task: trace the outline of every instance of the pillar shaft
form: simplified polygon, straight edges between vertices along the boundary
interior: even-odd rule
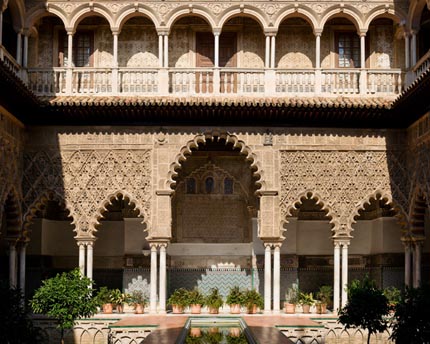
[[[276,38],[277,37],[273,36],[271,38],[271,49],[270,68],[273,69],[275,68],[275,64],[276,48]]]
[[[19,274],[19,286],[21,290],[22,295],[24,296],[25,294],[25,288],[26,268],[26,249],[27,243],[23,243],[20,249],[20,257],[19,261],[20,265]]]
[[[405,250],[405,286],[410,287],[411,285],[411,249],[410,242],[404,242]]]
[[[407,35],[406,33],[404,37],[405,43],[405,68],[408,69],[410,68],[410,41],[408,33]]]
[[[219,40],[220,36],[219,33],[215,33],[217,34],[214,34],[214,67],[217,68],[219,67]]]
[[[333,297],[333,308],[334,312],[338,312],[340,305],[340,247],[339,243],[334,242],[334,276]]]
[[[320,42],[321,36],[322,35],[318,34],[316,36],[316,50],[315,59],[316,57],[315,66],[318,70],[319,69],[321,65],[320,66],[321,61],[320,54]]]
[[[341,304],[343,308],[347,303],[347,294],[348,274],[348,245],[347,243],[343,243],[342,248],[342,274],[341,297],[342,295]]]
[[[361,56],[360,63],[361,64],[360,68],[364,68],[366,67],[365,54],[365,34],[361,34],[360,37],[360,58]]]
[[[417,36],[416,32],[412,32],[411,41],[411,62],[412,68],[417,62],[417,42],[416,38]]]
[[[114,33],[113,36],[113,67],[118,67],[118,33]]]
[[[72,33],[68,33],[68,56],[67,54],[68,62],[67,67],[72,68],[73,66],[73,35]]]
[[[150,277],[150,312],[152,313],[156,313],[157,307],[156,303],[157,299],[157,244],[151,244],[151,256]]]
[[[275,244],[274,252],[273,273],[273,309],[275,313],[279,313],[280,311],[280,244]]]
[[[168,39],[168,35],[164,35],[164,52],[163,50],[164,58],[164,67],[167,68],[168,68]]]
[[[266,243],[265,248],[265,256],[264,277],[264,312],[270,312],[271,310],[271,245]]]
[[[23,67],[26,68],[28,67],[28,42],[29,38],[28,35],[24,35],[24,39],[23,56]]]
[[[12,244],[12,241],[9,245],[9,283],[11,288],[15,288],[17,286],[16,283],[17,273],[16,268],[17,268],[16,264],[17,256],[16,247],[14,241]]]
[[[160,275],[159,288],[159,309],[160,313],[165,313],[166,311],[166,248],[167,244],[161,244],[160,247],[160,270],[159,277]]]
[[[81,242],[78,242],[79,252],[79,268],[81,275],[85,276],[85,244]]]
[[[270,36],[266,35],[265,48],[265,68],[270,68]]]
[[[161,35],[158,35],[158,51],[159,67],[163,67],[163,35],[159,34]]]
[[[414,249],[414,276],[413,280],[414,284],[413,283],[414,288],[419,288],[421,285],[421,249],[422,247],[421,242],[415,242]]]
[[[90,241],[87,245],[87,269],[86,273],[88,278],[92,280],[93,278],[93,243],[91,242]]]
[[[21,65],[22,63],[22,36],[21,32],[18,32],[17,35],[17,42],[16,59],[17,63]]]

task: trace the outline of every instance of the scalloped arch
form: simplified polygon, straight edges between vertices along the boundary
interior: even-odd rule
[[[65,28],[66,27],[68,26],[67,16],[62,9],[58,7],[55,5],[50,4],[47,9],[44,7],[37,8],[33,9],[29,12],[28,11],[27,17],[25,22],[25,26],[26,28],[30,28],[34,26],[36,22],[37,21],[43,17],[48,16],[55,16],[59,18],[63,23]]]
[[[187,16],[195,16],[199,17],[203,19],[208,23],[212,30],[216,27],[216,23],[213,17],[211,12],[208,8],[201,6],[197,5],[193,5],[192,7],[183,5],[185,6],[180,6],[171,11],[166,17],[166,21],[165,25],[168,29],[170,31],[175,22],[180,19]]]
[[[242,7],[242,5],[237,5],[229,8],[221,14],[219,16],[218,26],[221,28],[231,19],[236,16],[242,16],[244,15],[251,18],[256,20],[261,26],[263,30],[268,29],[269,27],[269,21],[267,17],[263,11],[257,8],[251,6],[245,5],[247,6]]]
[[[328,8],[322,16],[319,25],[319,29],[323,29],[327,21],[339,14],[348,19],[352,22],[358,31],[364,29],[363,23],[363,19],[362,15],[359,10],[349,5],[345,5],[343,8],[338,5]]]
[[[299,7],[290,6],[283,9],[277,14],[274,24],[274,27],[278,30],[283,21],[289,18],[298,17],[305,19],[312,27],[314,31],[318,26],[317,14],[311,9],[303,5],[299,5]]]
[[[96,213],[91,216],[89,226],[88,234],[91,235],[97,231],[96,227],[100,224],[99,220],[103,217],[104,212],[108,211],[107,206],[111,204],[113,200],[118,200],[120,196],[131,204],[134,204],[134,209],[138,209],[139,213],[138,217],[142,217],[144,220],[141,222],[146,225],[146,232],[149,228],[149,217],[141,203],[136,198],[131,195],[133,194],[123,190],[119,190],[115,192],[108,195],[100,204],[100,205],[96,211]]]
[[[71,225],[75,225],[76,218],[72,208],[64,198],[64,197],[57,192],[52,190],[46,190],[37,197],[29,207],[28,207],[23,216],[23,227],[26,231],[32,223],[37,211],[41,210],[44,205],[45,205],[47,201],[56,201],[69,212],[69,215],[72,219]],[[76,233],[76,228],[74,230]]]
[[[155,13],[153,9],[148,6],[139,3],[139,6],[137,10],[134,4],[127,5],[118,13],[115,20],[115,24],[113,27],[117,28],[121,30],[123,26],[130,18],[137,17],[146,17],[150,19],[154,23],[155,27],[160,26],[161,22],[159,16]]]
[[[15,30],[19,30],[23,28],[24,27],[25,17],[25,6],[22,1],[14,0],[10,0],[8,4],[7,8],[9,8],[13,23],[13,26]]]
[[[114,22],[110,12],[105,7],[98,3],[90,3],[93,5],[91,6],[87,3],[83,5],[76,8],[72,14],[70,22],[68,29],[72,29],[75,31],[80,22],[87,17],[94,16],[100,16],[107,20],[109,24],[111,29],[114,27]]]
[[[326,211],[326,216],[330,219],[329,223],[333,226],[331,230],[335,233],[339,225],[338,219],[336,214],[331,206],[324,199],[318,192],[309,189],[300,193],[294,200],[294,201],[287,205],[285,218],[281,219],[281,231],[283,232],[287,230],[283,228],[288,222],[288,217],[292,216],[292,210],[297,210],[296,204],[302,204],[304,199],[312,199],[316,201],[316,204],[320,206],[322,210]]]
[[[348,219],[348,223],[351,227],[356,222],[355,218],[360,215],[359,212],[360,210],[364,210],[364,207],[369,204],[372,199],[379,200],[384,200],[387,204],[391,206],[396,213],[395,217],[397,218],[400,225],[401,224],[403,235],[407,229],[408,223],[408,217],[406,213],[402,207],[394,201],[392,196],[390,192],[388,192],[381,190],[376,190],[367,196],[358,203],[357,204],[353,212]]]
[[[407,15],[400,9],[395,9],[391,4],[388,9],[383,5],[382,5],[373,9],[368,14],[364,23],[364,27],[367,31],[368,30],[370,25],[373,20],[379,16],[392,19],[394,22],[399,23],[406,20]]]
[[[409,210],[409,221],[410,225],[409,227],[410,231],[409,233],[411,237],[420,238],[425,238],[424,224],[425,218],[425,208],[429,209],[429,205],[428,196],[421,187],[417,186],[413,193],[412,199]],[[424,208],[418,204],[420,203],[425,203]],[[418,227],[414,226],[418,223],[420,224]]]
[[[11,221],[16,223],[15,225],[18,227],[20,232],[22,229],[22,209],[20,200],[21,200],[20,194],[15,186],[11,186],[4,194],[0,201],[0,205],[3,209],[2,213],[0,217],[0,225],[1,223],[2,217],[6,215],[6,220],[7,222]],[[17,209],[14,212],[8,213],[6,208],[8,201],[8,199],[12,199],[10,203]]]
[[[420,27],[420,23],[422,12],[425,6],[427,6],[427,1],[425,0],[420,0],[416,1],[411,1],[411,4],[409,9],[408,18],[408,29],[416,29]]]
[[[264,177],[261,165],[256,155],[249,146],[246,145],[244,141],[238,139],[238,137],[234,135],[225,133],[214,132],[196,135],[193,139],[189,140],[180,150],[171,164],[169,170],[166,183],[167,183],[166,187],[173,189],[177,182],[174,179],[178,174],[177,170],[181,168],[182,163],[186,161],[188,156],[192,154],[192,149],[198,149],[199,144],[205,144],[207,139],[211,139],[215,137],[218,137],[226,140],[226,143],[231,143],[234,148],[240,148],[240,154],[245,155],[246,161],[250,162],[250,167],[253,171],[253,175],[257,178],[256,184],[259,188],[264,189],[265,185]]]

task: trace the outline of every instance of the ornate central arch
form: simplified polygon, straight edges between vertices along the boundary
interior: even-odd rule
[[[250,162],[250,167],[253,172],[253,176],[256,177],[256,184],[259,189],[265,189],[265,182],[262,168],[257,156],[250,147],[246,145],[244,141],[241,140],[235,135],[224,132],[212,131],[212,132],[196,135],[193,139],[188,141],[180,150],[176,156],[173,163],[171,163],[168,174],[167,183],[167,188],[173,189],[176,185],[175,179],[178,174],[177,170],[181,168],[182,164],[186,161],[188,156],[192,154],[192,149],[198,149],[199,144],[205,144],[207,140],[214,140],[225,139],[226,144],[231,143],[234,148],[240,149],[240,154],[245,155],[246,161]]]

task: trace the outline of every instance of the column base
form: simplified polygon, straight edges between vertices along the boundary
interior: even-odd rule
[[[265,310],[264,309],[263,314],[272,314],[272,310]]]
[[[273,309],[272,314],[279,314],[282,312],[279,310],[274,310]]]
[[[162,315],[166,315],[167,313],[167,311],[165,310],[162,310],[158,311],[158,314]]]

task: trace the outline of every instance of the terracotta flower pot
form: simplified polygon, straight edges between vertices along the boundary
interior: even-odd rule
[[[118,313],[122,313],[124,312],[124,308],[122,304],[118,304],[117,306],[116,304],[116,309]]]
[[[190,306],[191,312],[191,314],[200,314],[201,312],[201,305],[199,304],[193,304]]]
[[[172,305],[172,313],[176,314],[180,314],[184,313],[184,307],[179,305]]]
[[[255,305],[253,305],[249,307],[247,307],[247,314],[256,314],[257,312],[257,305],[253,304]]]
[[[219,314],[219,308],[209,307],[209,314]]]
[[[234,304],[230,305],[230,313],[233,314],[240,314],[241,310],[241,306],[238,304]]]
[[[112,314],[113,312],[113,304],[111,303],[107,303],[102,305],[102,309],[104,314]]]
[[[302,305],[304,315],[305,314],[309,314],[310,312],[310,305]]]
[[[326,314],[327,310],[327,304],[321,303],[316,305],[318,315],[319,314]]]
[[[135,307],[135,314],[144,314],[144,306],[141,304],[136,304]]]
[[[296,305],[292,303],[288,303],[286,302],[285,301],[284,306],[285,313],[290,314],[294,314],[296,311]]]

